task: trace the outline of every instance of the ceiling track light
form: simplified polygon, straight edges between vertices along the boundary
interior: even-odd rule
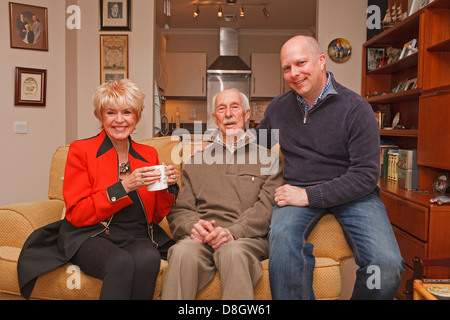
[[[224,15],[222,7],[222,1],[214,2],[216,3],[212,3],[209,1],[205,1],[207,2],[197,2],[196,7],[196,8],[193,13],[193,18],[196,19],[198,18],[200,13],[199,6],[219,6],[217,13],[217,17],[223,19]],[[239,4],[238,5],[237,0],[226,0],[226,4],[230,6],[240,5],[239,12],[239,17],[244,19],[245,15],[244,4]],[[263,13],[266,18],[270,18],[270,13],[267,9],[267,4],[263,3],[254,3],[250,4],[245,4],[245,6],[265,6],[262,10]],[[163,0],[166,2],[164,3],[171,1],[169,0]],[[237,16],[233,14],[234,17]]]
[[[199,7],[197,4],[197,9],[195,10],[194,11],[193,15],[194,19],[198,18],[198,17],[200,13]]]

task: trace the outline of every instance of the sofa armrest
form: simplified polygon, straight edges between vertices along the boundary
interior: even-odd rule
[[[0,246],[21,247],[30,234],[36,229],[61,219],[64,206],[64,202],[60,200],[47,200],[49,201],[31,202],[19,204],[8,205],[0,207]]]

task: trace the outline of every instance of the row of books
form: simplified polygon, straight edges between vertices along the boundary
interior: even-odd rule
[[[380,160],[381,168],[380,177],[396,181],[398,182],[398,186],[408,190],[417,189],[418,179],[417,150],[399,149],[397,145],[389,144],[381,144]]]

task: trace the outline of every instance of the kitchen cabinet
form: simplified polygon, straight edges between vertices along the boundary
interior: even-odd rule
[[[198,53],[174,52],[166,52],[166,61],[167,83],[164,94],[168,97],[206,97],[206,71],[207,55],[203,52]]]
[[[379,182],[381,199],[384,203],[405,263],[405,271],[402,275],[402,281],[397,294],[397,298],[404,299],[405,282],[412,277],[413,258],[417,256],[424,259],[449,257],[450,251],[450,206],[431,204],[430,199],[443,194],[433,193],[432,184],[439,174],[450,170],[450,134],[448,128],[450,124],[450,52],[450,2],[446,0],[436,0],[430,4],[366,42],[363,46],[362,96],[376,92],[386,94],[367,98],[368,102],[373,106],[386,105],[390,110],[391,115],[400,113],[400,122],[406,129],[380,129],[381,138],[393,142],[403,149],[417,149],[418,179],[418,190],[407,190],[399,187],[397,181],[381,178]],[[400,60],[372,70],[367,70],[367,51],[371,48],[402,48],[404,44],[413,39],[417,39],[418,51]],[[448,268],[424,268],[424,278],[449,278]],[[417,79],[417,87],[401,92],[391,92],[401,79]]]
[[[251,98],[273,98],[284,92],[284,80],[281,68],[280,57],[279,53],[252,53],[251,56],[252,82],[251,80]]]

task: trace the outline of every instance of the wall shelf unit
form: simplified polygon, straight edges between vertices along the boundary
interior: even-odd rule
[[[450,171],[450,0],[436,0],[432,3],[366,42],[363,46],[362,96],[371,96],[365,99],[375,108],[381,106],[389,110],[391,117],[400,112],[400,124],[407,129],[380,129],[380,138],[385,141],[391,141],[402,149],[417,149],[418,190],[408,190],[400,187],[397,181],[380,177],[379,185],[381,192],[380,196],[385,205],[405,262],[405,269],[397,298],[404,299],[405,282],[412,276],[413,259],[415,255],[421,258],[441,258],[450,256],[450,205],[432,205],[429,200],[442,194],[433,192],[432,184],[440,173]],[[367,71],[367,49],[372,48],[386,48],[390,47],[402,49],[404,44],[416,38],[418,52],[411,54],[396,62],[373,70]],[[450,278],[447,268],[431,268],[424,271],[427,278]],[[416,79],[417,86],[411,89],[399,92],[393,90],[402,79]],[[367,93],[379,93],[375,96]]]

